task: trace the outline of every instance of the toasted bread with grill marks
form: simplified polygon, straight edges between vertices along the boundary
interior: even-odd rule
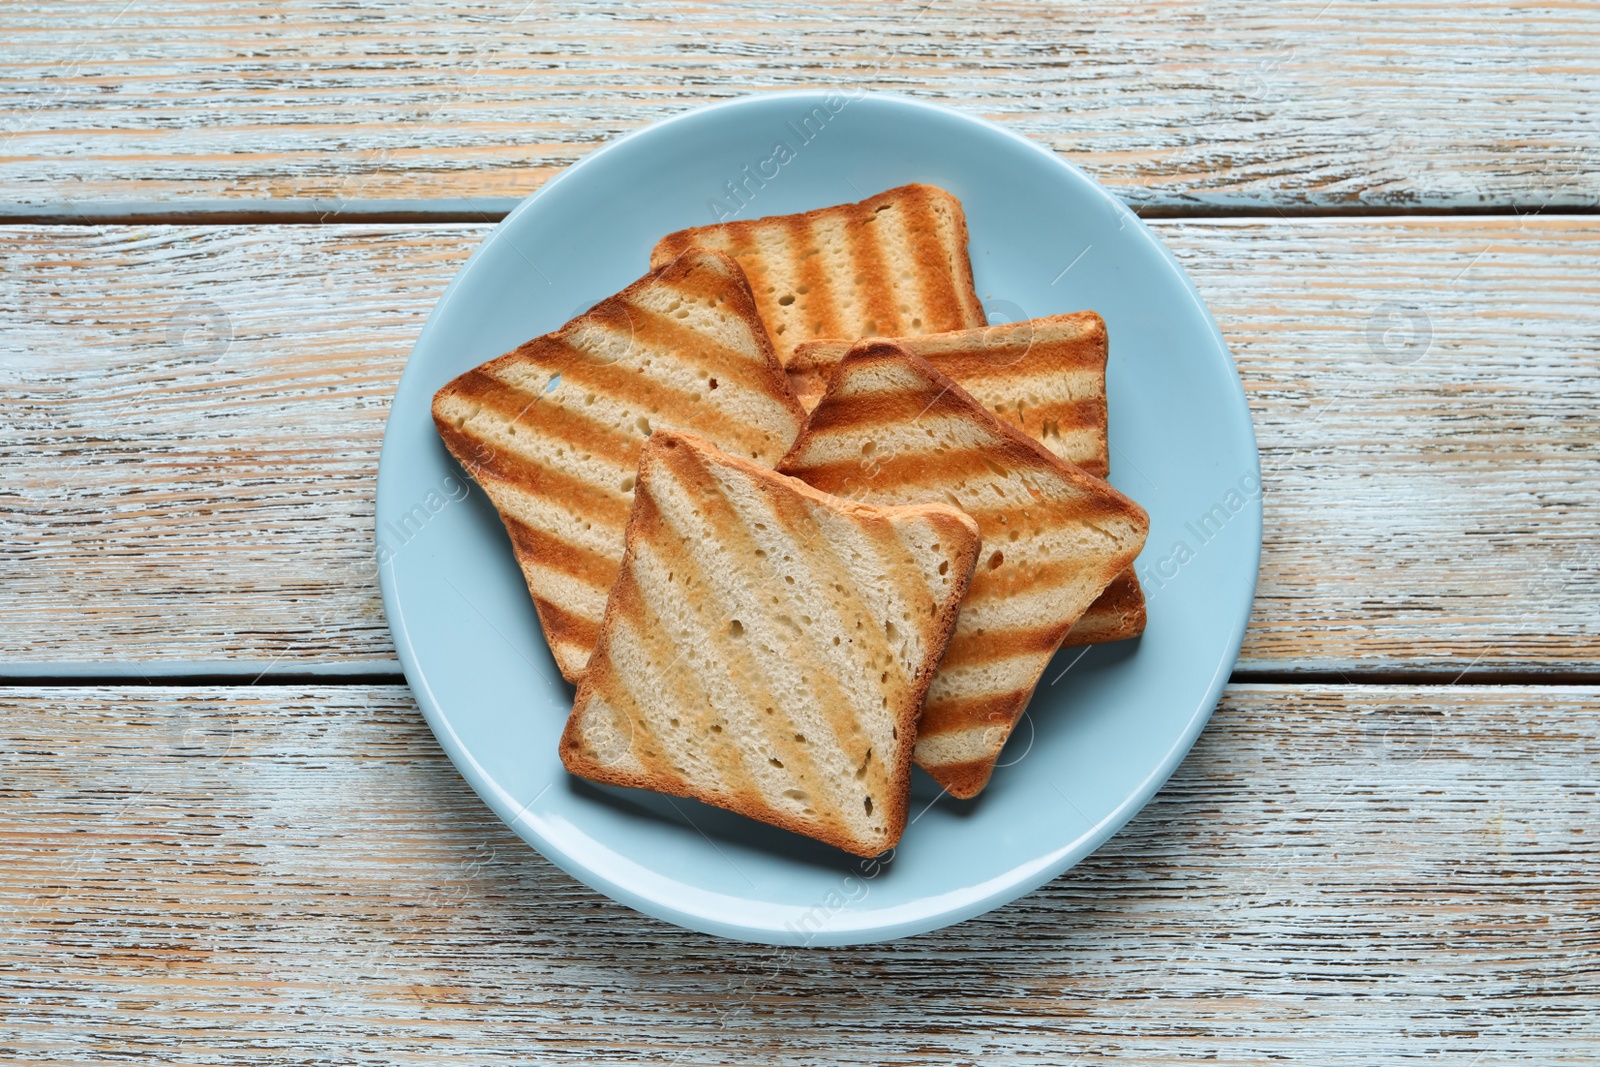
[[[1086,311],[967,330],[892,339],[954,380],[1003,421],[1030,435],[1059,457],[1102,479],[1109,474],[1109,445],[1105,379],[1108,348],[1104,321],[1097,313]],[[1147,621],[1144,600],[1136,575],[1130,568],[1089,607],[1063,643],[1067,646],[1112,642],[1140,636]],[[855,342],[840,340],[818,340],[798,344],[786,370],[803,406],[810,412],[825,393],[827,381]]]
[[[803,423],[803,413],[788,386],[739,265],[724,253],[692,248],[557,330],[459,376],[439,390],[433,401],[434,422],[447,447],[489,495],[506,527],[557,664],[568,681],[578,680],[595,645],[607,596],[621,559],[639,455],[650,432],[660,426],[692,430],[730,451],[771,466],[783,455]]]
[[[965,217],[958,199],[936,186],[912,184],[891,189],[862,201],[797,214],[727,222],[681,230],[659,240],[651,257],[656,266],[697,245],[730,252],[747,272],[760,314],[784,363],[798,343],[818,338],[858,338],[871,335],[910,335],[981,326],[987,322],[972,280]]]
[[[867,857],[896,844],[906,824],[911,752],[922,698],[950,636],[979,548],[973,520],[947,505],[876,507],[830,496],[685,434],[659,429],[644,448],[623,559],[604,613],[597,648],[580,684],[559,750],[568,771],[591,780],[697,798]]]
[[[985,542],[948,650],[928,690],[915,751],[915,760],[956,797],[974,796],[987,784],[997,757],[1048,662],[1081,614],[1138,555],[1149,529],[1145,511],[1104,482],[1067,463],[994,415],[951,379],[895,343],[875,340],[857,344],[841,363],[801,435],[778,469],[826,491],[881,505],[945,501],[975,518]]]

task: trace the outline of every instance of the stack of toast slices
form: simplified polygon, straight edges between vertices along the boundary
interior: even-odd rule
[[[558,329],[457,377],[436,393],[432,416],[445,445],[498,508],[559,669],[578,689],[559,747],[566,768],[589,780],[695,798],[869,857],[896,846],[905,829],[913,762],[957,798],[980,794],[1051,657],[1062,647],[1136,638],[1145,628],[1146,606],[1132,567],[1149,530],[1146,512],[1107,483],[1106,324],[1091,311],[989,326],[974,288],[964,213],[956,197],[929,185],[906,185],[859,202],[798,214],[694,227],[661,238],[646,276]]]

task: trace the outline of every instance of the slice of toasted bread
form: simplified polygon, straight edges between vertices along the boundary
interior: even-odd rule
[[[965,217],[958,199],[938,187],[916,184],[894,188],[862,201],[797,214],[727,222],[678,231],[660,239],[651,256],[657,266],[694,245],[723,249],[737,258],[750,279],[759,310],[784,363],[797,343],[817,338],[857,338],[873,335],[910,335],[985,325],[986,319],[973,285]]]
[[[906,823],[911,751],[923,696],[948,640],[979,549],[974,521],[947,505],[878,508],[832,497],[687,435],[661,429],[644,448],[625,555],[608,601],[597,648],[581,683],[559,750],[569,772],[597,781],[693,797],[869,857],[896,844]]]
[[[1080,615],[1137,556],[1148,530],[1148,518],[1140,507],[1102,481],[1065,462],[994,415],[926,361],[891,342],[876,340],[857,344],[843,360],[797,442],[778,469],[826,491],[882,505],[947,501],[976,518],[985,543],[945,659],[929,688],[915,752],[916,761],[956,797],[972,797],[986,785],[998,755],[1048,662]]]
[[[962,386],[1001,420],[1032,436],[1057,456],[1103,479],[1110,470],[1105,378],[1108,339],[1103,319],[1095,312],[1080,312],[981,328],[893,339]],[[1139,637],[1147,621],[1143,595],[1134,571],[1127,570],[1087,609],[1063,642],[1064,647],[1103,643]],[[832,374],[854,342],[822,339],[798,345],[786,369],[800,402],[809,412],[821,398]]]
[[[771,466],[793,441],[804,419],[757,314],[745,277],[734,260],[722,253],[697,248],[666,264],[562,327],[452,380],[433,399],[433,419],[447,447],[487,492],[505,524],[556,661],[566,679],[576,681],[589,659],[621,554],[640,450],[655,427],[690,429],[728,450]]]

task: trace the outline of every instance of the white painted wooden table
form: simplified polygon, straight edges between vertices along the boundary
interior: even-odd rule
[[[1017,1063],[1596,1064],[1600,1059],[1600,12],[1593,3],[1084,3],[638,2],[238,3],[17,0],[0,12],[0,1062],[226,1063]],[[1256,610],[1234,681],[1197,748],[1149,808],[1089,862],[1014,905],[945,931],[881,946],[781,954],[686,933],[631,913],[565,877],[502,828],[447,765],[401,679],[366,560],[379,434],[405,356],[435,298],[494,218],[576,158],[619,133],[711,98],[820,83],[905,91],[1007,122],[1076,160],[1147,216],[1201,287],[1239,361],[1263,452],[1267,537]]]

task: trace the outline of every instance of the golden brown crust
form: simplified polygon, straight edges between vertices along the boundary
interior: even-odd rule
[[[605,636],[621,617],[637,618],[645,613],[633,574],[639,544],[655,542],[662,527],[655,501],[654,479],[676,464],[712,462],[733,468],[751,477],[764,491],[816,503],[868,526],[914,520],[933,524],[954,552],[952,583],[934,623],[926,655],[897,714],[898,743],[888,779],[895,804],[885,812],[886,849],[897,843],[906,825],[913,738],[926,691],[948,644],[980,548],[976,523],[955,508],[939,504],[880,507],[838,498],[737,456],[721,452],[708,441],[682,431],[658,430],[650,439],[641,456],[635,505],[628,521],[624,557],[600,624],[602,636],[582,678],[560,744],[561,759],[571,773],[594,781],[694,798],[822,841],[856,855],[873,856],[883,850],[866,848],[841,830],[804,822],[769,806],[754,793],[742,800],[704,793],[659,765],[639,773],[602,764],[589,757],[580,716],[587,703],[598,695],[610,702],[627,687],[620,685]]]
[[[749,274],[757,305],[785,361],[794,344],[815,334],[813,323],[827,336],[924,333],[985,325],[983,307],[976,293],[968,250],[969,236],[960,200],[937,186],[913,183],[852,203],[831,206],[802,213],[696,226],[664,236],[652,250],[651,263],[658,266],[696,245],[730,251]],[[904,214],[903,244],[895,245],[904,257],[918,264],[916,276],[905,283],[885,267],[883,251],[872,225],[877,213],[891,206]],[[849,237],[849,269],[825,270],[820,256],[798,251],[814,247],[818,228],[842,224]],[[804,294],[806,331],[784,334],[797,293]],[[781,235],[790,253],[774,261],[758,245],[762,234]],[[853,294],[859,294],[859,313],[844,314]],[[934,207],[942,204],[949,222],[947,233]],[[788,279],[787,294],[776,283],[780,276]]]
[[[992,777],[996,761],[992,759],[981,759],[940,765],[937,775],[930,773],[944,790],[956,799],[971,799],[984,790]]]
[[[499,508],[560,671],[569,682],[579,680],[599,622],[565,610],[540,593],[539,569],[574,578],[597,591],[610,588],[622,551],[622,533],[631,507],[625,495],[609,485],[598,485],[557,467],[525,459],[461,428],[448,409],[491,410],[512,423],[537,407],[537,430],[627,470],[635,465],[644,439],[589,419],[581,410],[541,402],[540,392],[508,387],[501,376],[531,368],[560,375],[566,386],[598,393],[640,407],[661,407],[663,423],[691,428],[728,446],[750,441],[757,430],[694,394],[617,372],[611,364],[584,358],[574,347],[585,328],[601,325],[683,351],[713,378],[766,396],[782,405],[795,432],[805,419],[758,313],[744,273],[734,258],[717,250],[699,249],[659,264],[651,272],[558,329],[456,377],[437,391],[431,406],[436,427],[448,450],[490,495],[535,496],[584,522],[617,530],[616,553],[603,555],[550,534],[539,535]],[[657,286],[714,299],[747,324],[758,358],[740,358],[661,314],[642,309],[639,298]]]
[[[1125,640],[1140,636],[1147,625],[1147,606],[1134,569],[1130,567],[1118,575],[1067,635],[1061,647],[1077,647]]]

